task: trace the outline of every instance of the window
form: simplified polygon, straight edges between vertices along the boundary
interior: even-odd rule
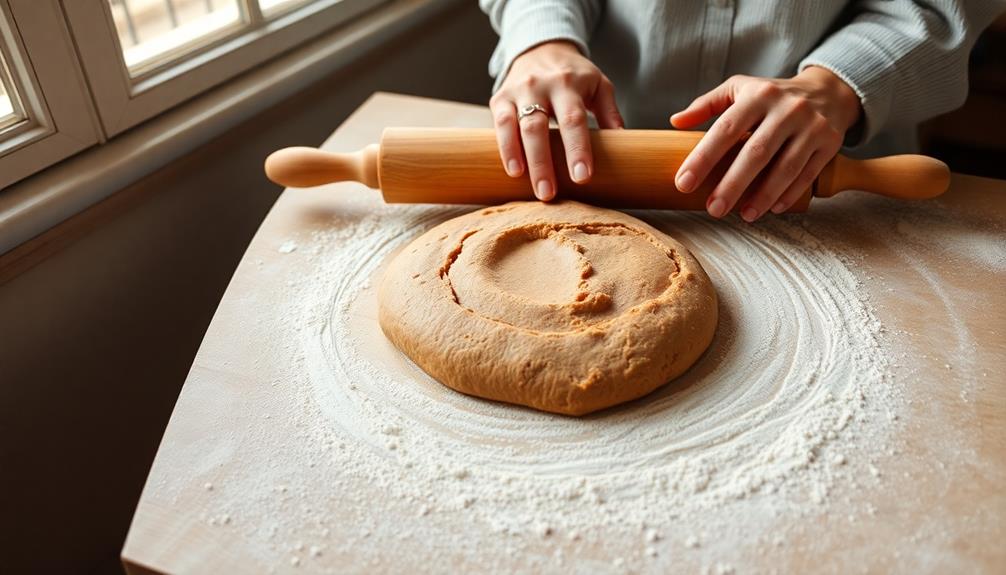
[[[259,4],[262,11],[266,16],[270,16],[288,9],[304,4],[310,0],[259,0]]]
[[[89,79],[103,130],[109,136],[113,136],[209,88],[250,69],[276,55],[306,41],[386,0],[76,0],[62,3],[78,46],[81,61]]]
[[[20,122],[24,118],[21,111],[21,106],[16,92],[12,86],[12,82],[8,68],[1,52],[0,55],[0,130]]]
[[[56,0],[0,0],[0,189],[28,175],[97,143],[99,139],[85,85],[76,62],[72,42]]]
[[[0,0],[0,189],[69,156],[116,135],[329,30],[388,0]]]
[[[248,21],[238,0],[109,0],[111,10],[127,70],[131,76],[138,76],[151,69],[172,61],[237,29]]]

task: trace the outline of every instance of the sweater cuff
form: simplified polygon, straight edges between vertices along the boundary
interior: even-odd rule
[[[859,98],[863,112],[860,121],[846,134],[845,147],[854,147],[867,143],[883,129],[889,118],[894,95],[891,76],[894,64],[892,54],[880,46],[870,35],[859,29],[862,25],[850,25],[831,36],[801,61],[798,68],[801,72],[809,66],[818,66],[830,71],[852,88]]]
[[[589,57],[587,42],[589,34],[584,18],[569,10],[525,8],[518,10],[507,10],[502,23],[501,38],[490,60],[489,67],[489,74],[495,77],[493,94],[499,89],[515,59],[528,50],[540,44],[551,41],[564,40],[574,43],[583,55]]]

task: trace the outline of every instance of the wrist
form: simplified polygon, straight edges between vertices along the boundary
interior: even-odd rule
[[[578,56],[582,56],[579,47],[574,43],[568,40],[562,39],[551,40],[537,44],[529,48],[515,58],[514,61],[518,60],[527,56],[536,55],[542,56],[547,55],[558,55],[569,54]]]
[[[828,69],[817,66],[808,66],[797,77],[808,82],[813,86],[812,91],[817,92],[823,96],[828,103],[832,118],[836,126],[841,129],[843,133],[852,128],[859,120],[862,114],[862,107],[860,99],[854,90],[840,78]]]

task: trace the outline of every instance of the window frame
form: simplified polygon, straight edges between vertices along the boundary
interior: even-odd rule
[[[388,0],[317,0],[304,5],[297,5],[264,18],[256,0],[241,0],[248,20],[244,27],[189,52],[178,60],[132,77],[126,67],[108,0],[63,0],[63,9],[77,45],[77,50],[90,85],[95,106],[105,135],[112,137],[211,88],[237,76],[362,14],[390,1]]]
[[[94,117],[86,84],[75,53],[74,44],[64,20],[58,0],[0,0],[0,43],[23,119],[0,130],[0,189],[101,141],[101,135]]]

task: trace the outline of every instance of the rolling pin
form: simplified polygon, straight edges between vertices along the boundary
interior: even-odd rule
[[[265,162],[266,175],[273,181],[286,187],[307,187],[342,181],[356,181],[380,190],[387,203],[501,204],[513,200],[534,200],[526,169],[523,177],[513,178],[504,173],[493,129],[387,128],[380,141],[354,153],[340,154],[302,147],[287,148],[272,153]],[[679,166],[701,138],[704,132],[665,130],[595,130],[590,133],[594,164],[593,175],[589,182],[575,185],[569,177],[559,131],[550,131],[552,156],[558,181],[558,196],[606,207],[704,210],[709,194],[725,172],[741,144],[723,159],[699,189],[686,195],[677,190],[673,180]],[[860,190],[900,199],[924,199],[941,195],[949,186],[950,172],[945,163],[922,155],[901,155],[859,161],[837,154],[789,212],[805,212],[812,197],[830,197],[844,190]]]

